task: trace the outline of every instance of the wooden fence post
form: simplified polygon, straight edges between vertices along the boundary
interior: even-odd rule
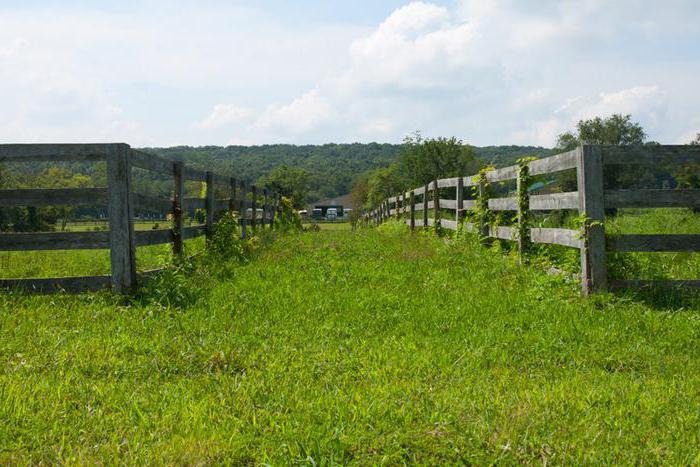
[[[268,212],[269,208],[268,203],[268,190],[267,188],[263,188],[263,203],[262,224],[262,228],[264,231],[265,225],[269,220],[268,217]]]
[[[241,180],[240,183],[240,207],[239,211],[240,213],[241,235],[242,239],[247,239],[247,225],[248,221],[247,216],[247,189],[245,181]]]
[[[459,176],[457,181],[456,194],[456,204],[455,219],[458,228],[464,217],[464,196],[463,177]]]
[[[131,293],[136,285],[135,238],[133,224],[133,207],[131,177],[130,146],[121,143],[111,146],[107,162],[107,173],[110,251],[111,267],[111,280],[114,291],[123,294]]]
[[[428,229],[428,219],[429,215],[428,211],[429,201],[429,184],[425,184],[424,188],[423,197],[423,209],[422,213],[423,221],[423,225],[424,229]]]
[[[483,211],[488,209],[488,201],[487,194],[486,185],[482,177],[480,177],[478,185],[478,197],[477,202],[481,210]],[[485,212],[481,212],[481,216],[478,227],[480,235],[484,241],[489,238],[489,233],[490,227],[486,222],[484,218],[486,214]]]
[[[257,187],[253,184],[251,187],[251,227],[254,233],[256,229],[257,206]]]
[[[586,215],[586,223],[581,251],[582,290],[585,295],[596,292],[601,292],[607,290],[607,265],[605,231],[604,225],[605,217],[603,174],[604,170],[601,146],[582,145],[577,149],[578,161],[577,171],[579,199],[579,213]]]
[[[414,191],[411,191],[410,194],[410,226],[411,231],[415,231],[415,196]]]
[[[279,194],[275,193],[274,193],[272,199],[273,197],[273,203],[270,215],[270,230],[274,230],[274,224],[275,218],[277,211],[279,208]]]
[[[435,232],[440,233],[440,198],[437,179],[435,179],[433,183],[433,188],[434,188],[433,192],[434,212],[434,228]]]
[[[407,193],[403,192],[401,194],[401,216],[403,216],[405,215],[407,211],[406,207],[406,194]]]
[[[234,178],[230,178],[229,181],[230,198],[229,199],[229,211],[232,215],[235,211],[236,207],[236,196],[237,188],[236,179]]]
[[[183,175],[184,163],[182,162],[175,162],[174,167],[174,185],[173,208],[173,252],[176,257],[181,258],[184,252],[183,231],[184,226],[183,219],[183,210],[184,188],[185,180]]]
[[[522,260],[528,249],[530,244],[530,232],[528,223],[529,217],[529,194],[526,182],[529,174],[529,168],[526,164],[518,169],[517,182],[517,245],[520,258]]]
[[[213,172],[207,170],[206,175],[206,196],[205,200],[206,218],[206,224],[205,228],[206,233],[206,237],[208,241],[212,239],[214,226],[214,213],[215,209],[214,204],[214,189]]]
[[[400,218],[400,199],[399,194],[396,194],[395,199],[395,215],[397,222]]]

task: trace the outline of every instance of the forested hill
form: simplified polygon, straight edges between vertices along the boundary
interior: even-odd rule
[[[249,180],[255,180],[269,173],[273,168],[282,165],[304,169],[310,175],[310,200],[329,198],[348,193],[356,176],[367,171],[387,166],[397,158],[402,145],[373,143],[365,144],[355,143],[354,144],[294,145],[231,146],[225,147],[213,146],[195,147],[183,146],[167,148],[147,148],[143,150],[178,160],[184,160],[202,169],[210,170]],[[490,146],[474,148],[476,156],[486,163],[491,163],[501,166],[513,163],[518,158],[526,155],[547,156],[552,150],[539,147],[523,146]]]

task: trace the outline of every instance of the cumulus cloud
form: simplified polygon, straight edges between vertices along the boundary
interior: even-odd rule
[[[400,141],[407,133],[420,128],[428,136],[453,135],[474,144],[522,143],[552,145],[558,133],[570,128],[578,119],[618,112],[630,113],[648,129],[654,140],[675,142],[693,132],[700,119],[700,96],[694,91],[700,66],[695,49],[700,39],[695,2],[688,0],[671,0],[662,6],[651,0],[565,0],[559,1],[461,0],[447,5],[441,0],[409,2],[375,21],[376,27],[343,23],[296,24],[261,8],[184,1],[179,10],[163,9],[164,0],[155,0],[131,9],[100,10],[96,7],[0,9],[0,140],[122,140],[137,144],[197,144],[356,141]]]

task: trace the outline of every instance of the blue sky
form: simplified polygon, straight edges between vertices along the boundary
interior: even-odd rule
[[[520,144],[553,145],[557,134],[572,127],[579,119],[618,112],[631,114],[646,127],[652,139],[665,143],[686,143],[700,130],[700,46],[700,8],[691,0],[570,0],[346,1],[193,1],[129,0],[115,1],[3,0],[0,11],[0,142],[58,142],[125,141],[135,146],[398,141],[416,129],[429,136],[456,136],[472,144]]]

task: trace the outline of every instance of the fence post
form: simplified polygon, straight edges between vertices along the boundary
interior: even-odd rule
[[[268,221],[268,212],[269,208],[268,203],[268,192],[267,188],[263,188],[263,203],[262,224],[262,229],[264,230],[266,222]]]
[[[240,214],[241,234],[242,239],[247,239],[247,221],[248,223],[247,214],[247,190],[245,181],[241,180],[240,183],[240,206],[239,210]]]
[[[485,220],[486,212],[483,211],[488,210],[488,201],[487,194],[486,185],[484,181],[483,176],[480,176],[478,187],[478,197],[477,202],[481,211],[481,216],[478,227],[480,235],[485,242],[486,242],[489,236],[490,230],[489,226]]]
[[[127,144],[120,143],[111,146],[109,156],[107,160],[107,173],[110,251],[111,267],[111,280],[114,291],[118,293],[125,294],[132,292],[136,285],[135,239],[133,225],[133,208],[131,176],[130,148]]]
[[[526,182],[529,174],[529,168],[527,164],[519,167],[517,179],[517,239],[517,245],[521,262],[530,244],[530,231],[528,227],[529,211],[529,194]]]
[[[405,215],[407,211],[406,208],[406,194],[407,193],[403,192],[401,194],[401,216]]]
[[[229,210],[231,214],[233,214],[236,208],[236,179],[234,178],[230,178],[229,181],[230,196],[229,201]]]
[[[410,227],[411,231],[415,231],[415,196],[414,191],[411,191],[409,200],[410,204]]]
[[[423,209],[422,213],[423,221],[423,225],[424,229],[428,229],[428,220],[429,212],[428,214],[429,198],[429,184],[425,184],[424,188],[423,197]]]
[[[205,200],[206,218],[206,237],[208,241],[212,239],[214,224],[214,189],[213,172],[207,170],[206,175],[206,196]]]
[[[458,228],[464,217],[464,198],[463,194],[464,190],[463,183],[463,177],[458,177],[456,191],[456,204],[455,219]]]
[[[604,220],[605,222],[603,177],[604,171],[601,146],[582,145],[577,149],[578,161],[577,171],[579,199],[579,215],[585,214],[586,218],[583,243],[581,251],[582,291],[586,295],[607,290],[607,264]]]
[[[183,233],[184,224],[183,221],[183,212],[184,184],[185,180],[183,175],[184,163],[182,162],[174,162],[174,185],[173,208],[173,252],[175,256],[181,258],[184,252]]]
[[[433,192],[434,212],[434,229],[436,233],[440,233],[440,198],[438,186],[438,181],[436,178],[433,183],[433,188],[434,188]]]
[[[251,187],[251,227],[254,233],[256,229],[257,206],[257,187],[253,184]]]
[[[397,222],[400,218],[400,201],[399,194],[396,194],[395,199],[395,215]]]
[[[277,209],[278,211],[279,205],[279,195],[276,193],[274,193],[272,199],[273,197],[272,208],[270,214],[270,230],[274,230],[274,222]]]

